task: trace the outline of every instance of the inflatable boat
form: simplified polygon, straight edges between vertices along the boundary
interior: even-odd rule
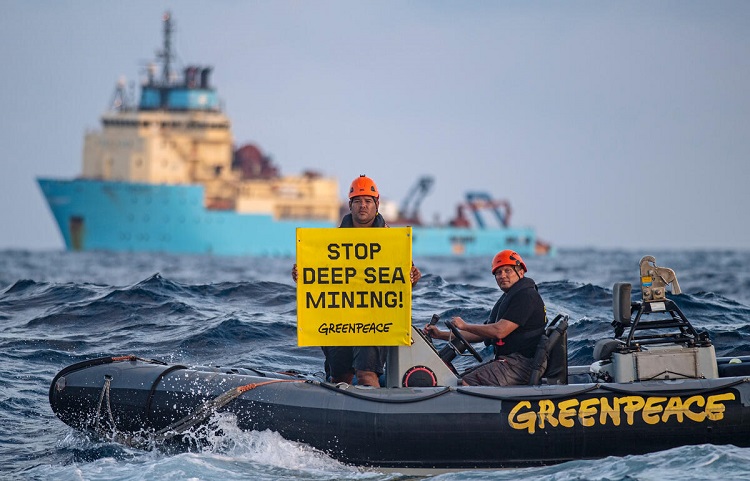
[[[48,396],[53,410],[62,421],[79,430],[133,446],[148,448],[193,439],[216,413],[229,413],[242,430],[272,430],[287,438],[316,448],[345,463],[374,468],[435,470],[534,466],[580,459],[648,453],[688,444],[731,444],[750,447],[750,357],[717,358],[708,335],[695,329],[665,291],[671,283],[673,295],[681,293],[673,270],[656,266],[653,256],[641,259],[641,301],[631,302],[631,283],[616,283],[613,290],[614,336],[597,342],[591,366],[567,366],[567,317],[559,315],[548,327],[535,356],[536,369],[527,385],[504,387],[465,387],[451,361],[466,352],[481,358],[450,323],[454,339],[440,350],[416,328],[412,328],[412,345],[389,348],[384,388],[374,388],[332,383],[294,372],[275,373],[246,369],[193,368],[130,356],[93,359],[64,368],[52,381]]]

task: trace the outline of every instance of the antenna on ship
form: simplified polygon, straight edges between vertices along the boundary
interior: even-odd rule
[[[157,53],[157,57],[161,59],[163,63],[163,81],[165,85],[169,85],[171,77],[171,63],[173,57],[171,47],[171,35],[173,31],[173,26],[170,12],[166,11],[163,16],[164,25],[163,26],[164,42],[162,51]]]
[[[111,110],[118,111],[123,111],[131,109],[130,99],[127,92],[126,87],[126,80],[124,76],[121,76],[117,83],[110,106]]]

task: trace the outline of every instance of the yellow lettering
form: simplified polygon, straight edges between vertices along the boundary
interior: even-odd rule
[[[579,402],[577,399],[568,399],[570,400],[563,401],[558,404],[559,410],[558,418],[561,426],[570,428],[574,426],[574,422],[572,418],[576,415],[575,407],[578,406]]]
[[[633,425],[634,421],[634,416],[635,412],[640,411],[644,407],[645,403],[642,397],[638,396],[626,396],[626,397],[617,399],[617,404],[624,407],[623,411],[626,415],[627,425]]]
[[[540,429],[544,429],[545,425],[545,420],[548,421],[551,427],[558,427],[558,421],[554,416],[556,409],[554,403],[550,400],[539,400],[539,425]]]
[[[704,421],[706,416],[705,412],[695,412],[690,409],[690,405],[695,404],[701,407],[705,406],[705,399],[701,396],[697,395],[689,398],[683,403],[683,411],[685,415],[691,420],[696,422],[700,422]]]
[[[665,402],[668,399],[665,397],[648,397],[645,402],[645,405],[643,409],[642,416],[645,423],[652,425],[659,423],[659,413],[662,412],[664,408],[658,404]]]
[[[662,419],[662,422],[667,422],[672,415],[676,416],[679,423],[682,423],[684,418],[684,408],[680,397],[671,397],[668,401],[661,419]]]
[[[592,417],[595,416],[597,412],[596,406],[599,404],[599,400],[595,398],[592,398],[581,401],[580,406],[578,412],[578,417],[580,422],[583,426],[588,427],[595,425],[595,419]]]
[[[537,416],[535,412],[530,410],[519,414],[520,409],[531,409],[531,403],[527,401],[521,401],[515,405],[508,415],[508,421],[510,426],[515,429],[521,430],[526,429],[529,434],[534,434]]]
[[[600,414],[600,421],[599,421],[601,425],[606,425],[606,421],[607,417],[611,418],[614,425],[619,427],[620,423],[620,410],[609,403],[609,399],[603,397],[599,399],[601,403]],[[615,404],[618,401],[614,400]]]
[[[722,394],[709,396],[706,405],[705,411],[709,420],[716,421],[723,419],[726,408],[721,402],[724,401],[730,401],[735,399],[735,395],[732,393],[726,393]]]
[[[549,399],[539,400],[534,411],[531,401],[519,401],[510,412],[508,418],[509,425],[514,429],[525,430],[530,434],[535,434],[537,427],[542,430],[547,426],[554,428],[559,426],[567,428],[574,428],[576,417],[582,427],[592,427],[598,423],[603,426],[610,421],[616,426],[620,426],[623,412],[628,425],[634,425],[636,413],[640,412],[643,422],[649,425],[669,422],[672,415],[680,424],[686,419],[695,422],[724,420],[727,408],[724,403],[736,399],[736,393],[729,392],[705,397],[701,395],[691,396],[684,400],[679,396],[666,397],[656,396],[643,397],[635,395],[610,398],[604,397],[579,400],[574,398],[556,402]]]

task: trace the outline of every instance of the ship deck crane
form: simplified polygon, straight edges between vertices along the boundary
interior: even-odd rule
[[[412,188],[402,202],[399,210],[397,223],[402,224],[421,225],[421,221],[419,215],[419,210],[421,202],[430,190],[434,182],[434,178],[430,176],[422,176]]]
[[[508,227],[510,223],[511,209],[509,202],[502,200],[493,199],[489,193],[483,192],[466,192],[466,202],[472,213],[479,228],[482,229],[486,228],[485,220],[482,216],[481,212],[486,211],[490,211],[495,217],[499,225],[503,227]]]

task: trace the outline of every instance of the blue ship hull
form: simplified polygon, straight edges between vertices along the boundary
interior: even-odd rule
[[[199,185],[160,185],[79,179],[61,180],[40,178],[38,182],[58,225],[67,249],[73,251],[95,251],[154,252],[243,256],[295,256],[295,230],[299,227],[334,227],[332,223],[310,220],[274,220],[271,215],[242,214],[229,210],[211,210],[204,207],[204,188]],[[533,256],[536,242],[534,231],[529,228],[474,229],[449,227],[413,227],[413,256],[490,256],[505,248],[513,249],[523,256]]]

